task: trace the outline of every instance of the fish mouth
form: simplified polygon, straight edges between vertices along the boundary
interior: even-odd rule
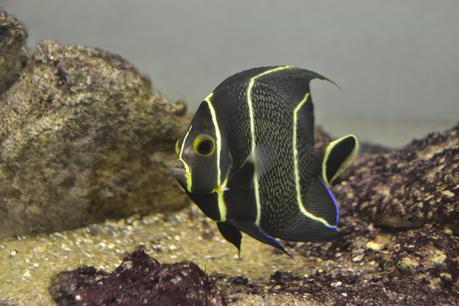
[[[185,191],[189,193],[204,195],[208,195],[217,192],[219,186],[209,189],[205,188],[204,190],[193,188],[193,191],[191,191],[191,187],[192,183],[191,178],[191,173],[185,168],[185,164],[181,161],[177,160],[174,165],[174,166],[170,168],[170,174],[175,177],[179,184],[181,188]]]
[[[181,187],[185,190],[187,190],[187,189],[186,170],[182,167],[172,167],[170,170],[170,174],[175,177],[175,178],[178,182],[180,186]]]
[[[184,191],[191,192],[191,191],[187,189],[187,181],[186,170],[182,167],[172,167],[170,170],[170,174],[175,177],[178,182],[180,186]],[[216,188],[212,190],[193,190],[193,194],[208,195],[216,192]]]
[[[172,175],[177,179],[179,179],[181,177],[185,178],[185,169],[183,168],[172,167],[170,170],[171,175]]]

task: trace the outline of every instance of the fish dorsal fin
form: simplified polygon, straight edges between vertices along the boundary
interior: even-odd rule
[[[256,79],[256,85],[264,91],[268,91],[273,98],[279,104],[283,105],[283,107],[290,115],[293,111],[297,112],[298,120],[298,131],[302,131],[301,134],[304,140],[310,145],[314,145],[314,116],[312,98],[310,91],[310,82],[314,79],[327,80],[334,84],[334,83],[323,76],[315,72],[303,69],[285,66],[285,69],[271,69],[272,73],[268,73]]]
[[[323,160],[322,167],[322,176],[325,183],[329,185],[338,177],[343,173],[346,168],[350,165],[355,158],[358,152],[359,144],[357,137],[353,135],[346,135],[331,142],[326,148]]]

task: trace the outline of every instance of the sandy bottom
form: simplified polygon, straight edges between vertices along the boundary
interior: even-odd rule
[[[140,246],[149,254],[161,262],[175,262],[186,260],[196,262],[205,272],[216,272],[236,276],[244,276],[252,280],[267,279],[276,271],[295,271],[296,275],[308,274],[316,266],[316,261],[303,256],[295,256],[295,250],[291,250],[294,260],[285,255],[274,253],[272,248],[244,235],[242,246],[241,259],[238,258],[236,248],[223,240],[216,230],[215,224],[207,219],[193,206],[174,215],[158,215],[107,222],[67,232],[30,236],[0,241],[0,302],[9,301],[23,305],[49,305],[54,304],[48,291],[52,278],[61,271],[74,269],[83,265],[94,266],[109,272],[121,263],[123,255],[134,250]],[[259,297],[245,296],[245,302],[261,302]],[[278,298],[275,294],[267,298],[275,302]],[[290,297],[294,300],[303,297]]]

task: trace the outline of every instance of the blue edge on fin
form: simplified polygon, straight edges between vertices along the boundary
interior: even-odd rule
[[[280,250],[291,258],[293,259],[292,255],[290,255],[290,253],[286,251],[284,247],[272,236],[268,234],[262,229],[258,227],[258,229],[265,237],[266,238],[272,242],[276,247],[276,248]]]
[[[253,230],[257,231],[260,233],[268,240],[272,243],[272,245],[279,249],[289,256],[293,258],[282,246],[274,237],[268,234],[262,229],[254,224],[251,224],[252,231]],[[330,189],[324,181],[320,178],[319,179],[320,181],[324,187],[327,191],[334,204],[336,212],[336,225],[334,226],[328,226],[329,228],[336,229],[339,221],[339,205],[334,195]],[[240,230],[242,230],[238,225],[237,227],[237,222],[232,221],[233,225],[234,226]],[[257,239],[256,234],[252,233],[251,237],[252,236]],[[243,231],[247,233],[247,232],[243,230]],[[252,235],[255,234],[255,236]]]
[[[239,222],[230,219],[229,222],[238,229],[242,231],[256,239],[262,242],[269,244],[274,247],[280,250],[286,254],[291,257],[291,256],[275,238],[267,233],[253,222]]]
[[[265,237],[271,241],[280,248],[283,248],[277,240],[272,236],[266,233],[263,229],[259,228],[258,228],[260,232],[264,235],[265,235]]]
[[[322,178],[319,178],[320,181],[327,191],[335,206],[336,214],[336,225],[334,226],[328,227],[331,228],[336,229],[339,221],[339,205],[334,195],[327,184],[324,182]]]

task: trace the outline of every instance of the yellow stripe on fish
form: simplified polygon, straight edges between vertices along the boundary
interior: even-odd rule
[[[210,93],[204,100],[208,105],[211,114],[212,120],[213,125],[215,130],[216,146],[217,148],[216,152],[217,156],[216,160],[217,176],[217,187],[215,190],[216,193],[217,191],[218,207],[220,214],[220,221],[226,221],[226,217],[227,213],[226,204],[224,200],[224,193],[226,186],[226,179],[222,185],[221,180],[221,167],[220,163],[222,142],[220,129],[218,124],[218,120],[216,112],[211,100],[214,93]]]
[[[321,223],[328,227],[334,227],[335,225],[328,223],[325,219],[315,215],[307,210],[304,205],[301,192],[301,185],[299,169],[298,160],[298,152],[297,135],[298,117],[298,113],[304,104],[308,101],[309,93],[307,93],[303,99],[299,103],[295,108],[293,112],[293,138],[292,136],[293,147],[294,174],[296,193],[296,197],[299,209],[305,216]]]
[[[256,159],[255,152],[256,148],[255,125],[255,121],[253,108],[252,95],[252,89],[255,83],[256,79],[264,76],[274,72],[290,68],[290,66],[281,66],[279,67],[273,68],[256,75],[250,79],[247,89],[247,93],[246,93],[249,112],[250,123],[251,139],[251,154],[253,154],[253,160],[255,167],[255,171],[253,179],[256,205],[257,214],[255,224],[258,225],[260,224],[261,216],[261,207],[259,189],[259,184],[257,172],[256,167]]]
[[[186,141],[189,134],[192,128],[192,125],[190,125],[183,139],[179,154],[178,160],[180,160],[183,164],[185,169],[186,183],[186,187],[187,191],[191,192],[192,188],[192,177],[190,168],[183,158],[183,153]]]

